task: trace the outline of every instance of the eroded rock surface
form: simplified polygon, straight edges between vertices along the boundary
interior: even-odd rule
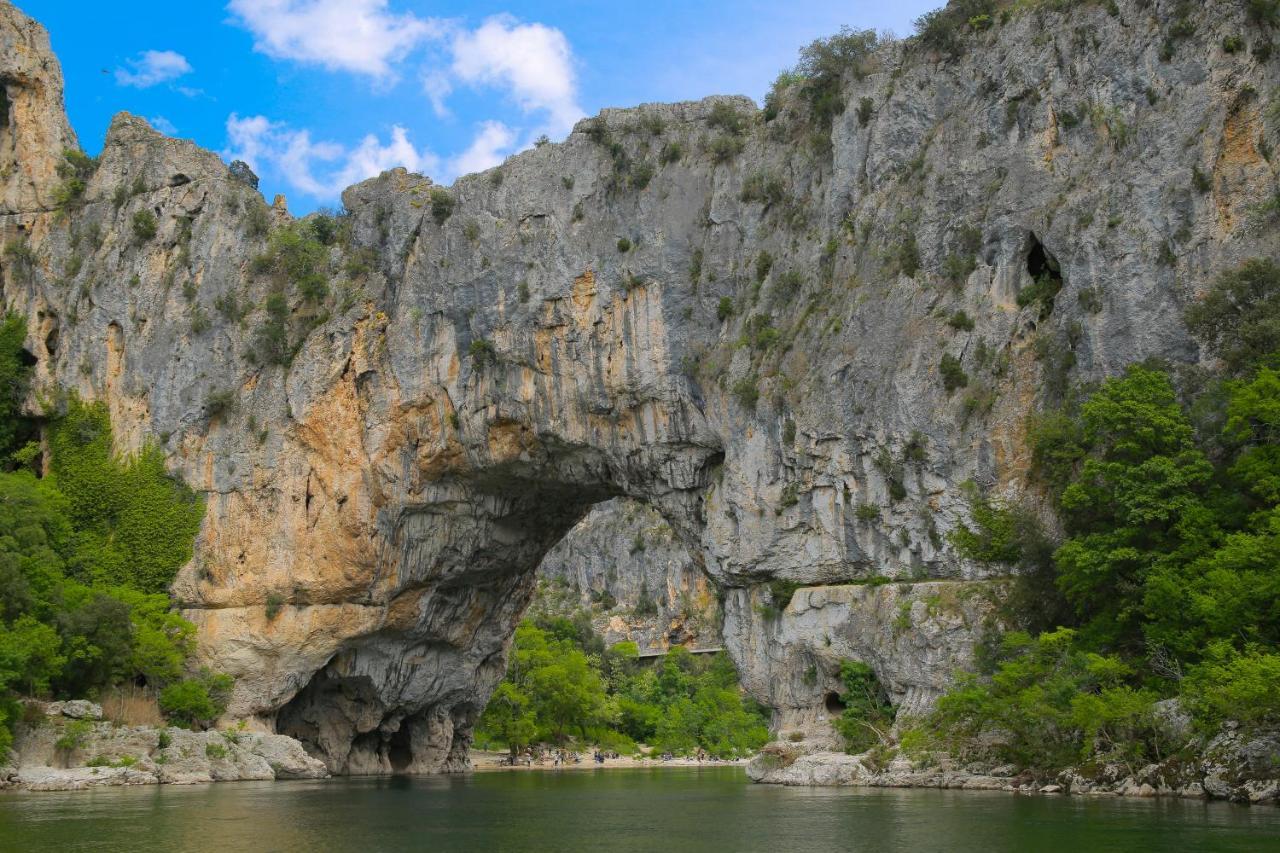
[[[666,521],[655,510],[641,503],[616,499],[598,505],[545,556],[538,568],[539,587],[531,612],[569,616],[579,612],[590,612],[594,629],[608,645],[626,641],[635,642],[641,654],[660,654],[677,644],[700,651],[721,648],[720,628],[721,614],[717,590]]]
[[[838,653],[865,656],[899,700],[923,709],[970,654],[974,613],[931,621],[924,590],[855,586],[871,578],[981,583],[999,571],[960,559],[946,537],[966,516],[965,481],[1011,496],[1025,493],[1024,416],[1063,378],[1097,379],[1145,357],[1196,360],[1180,312],[1215,273],[1275,248],[1275,228],[1253,227],[1275,177],[1259,146],[1278,62],[1220,50],[1224,36],[1247,32],[1242,4],[1220,3],[1166,62],[1160,55],[1173,3],[1118,0],[1114,16],[1102,4],[1019,15],[979,37],[963,57],[947,61],[900,42],[883,48],[866,78],[846,80],[843,112],[828,131],[790,96],[770,122],[743,97],[608,111],[579,125],[564,143],[541,146],[451,187],[452,208],[433,200],[431,180],[396,169],[346,191],[350,240],[329,250],[328,297],[309,304],[287,283],[289,364],[254,357],[274,282],[252,262],[267,249],[258,192],[216,156],[120,114],[79,209],[50,212],[58,151],[72,139],[60,104],[61,76],[41,30],[8,4],[0,8],[0,75],[10,107],[0,138],[4,240],[27,248],[3,257],[3,305],[26,316],[38,383],[26,405],[34,413],[56,410],[62,391],[108,403],[121,452],[158,442],[174,471],[209,497],[196,557],[173,586],[185,614],[198,625],[201,662],[238,678],[231,713],[299,737],[336,772],[427,771],[463,767],[472,724],[502,673],[510,634],[533,593],[535,566],[596,503],[623,496],[651,505],[722,594],[728,647],[754,695],[817,736]],[[1015,299],[1047,267],[1064,278],[1051,312]],[[769,579],[821,587],[770,614]],[[958,360],[969,385],[949,393],[939,373],[944,352]],[[157,217],[156,237],[139,239],[131,222],[143,210]],[[896,602],[909,600],[909,626],[895,637]],[[281,227],[291,219],[279,204],[265,218]],[[1204,193],[1192,183],[1193,166],[1211,179]]]

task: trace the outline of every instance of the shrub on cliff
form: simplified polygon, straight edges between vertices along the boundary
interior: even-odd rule
[[[194,729],[207,729],[226,709],[233,683],[229,675],[212,673],[204,669],[199,675],[176,682],[167,687],[160,693],[159,702],[160,708],[170,720],[179,725]]]
[[[833,724],[844,739],[847,751],[851,754],[861,753],[878,745],[888,742],[895,715],[895,711],[871,667],[861,661],[847,660],[840,663],[840,676],[844,689],[839,696],[844,708]]]
[[[59,163],[56,170],[62,181],[53,193],[55,206],[64,212],[79,208],[84,202],[84,194],[89,180],[96,170],[98,164],[96,159],[74,149],[66,149],[63,153],[63,162]]]
[[[131,221],[132,232],[136,241],[140,243],[147,242],[156,236],[158,229],[158,223],[154,214],[148,210],[142,210],[135,213]]]

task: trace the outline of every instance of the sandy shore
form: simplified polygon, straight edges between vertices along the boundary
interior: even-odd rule
[[[675,758],[665,761],[658,758],[650,759],[638,759],[629,756],[606,760],[602,763],[597,763],[591,759],[590,753],[583,754],[581,762],[557,765],[550,760],[530,765],[523,764],[512,766],[500,763],[506,758],[506,753],[472,750],[469,757],[474,771],[564,771],[604,769],[704,767],[746,766],[748,759],[709,761],[700,761],[690,758]]]

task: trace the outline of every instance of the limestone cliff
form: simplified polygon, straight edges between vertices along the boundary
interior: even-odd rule
[[[635,642],[642,654],[663,652],[676,643],[694,649],[712,649],[721,647],[719,602],[716,590],[663,518],[650,507],[634,502],[615,499],[596,506],[544,558],[538,568],[539,586],[532,609],[563,615],[589,611],[596,632],[610,645],[625,641]]]
[[[73,139],[62,112],[60,73],[41,30],[8,4],[0,5],[3,205],[3,306],[26,316],[38,381],[27,408],[52,412],[65,390],[108,402],[122,452],[156,441],[176,472],[209,497],[196,557],[173,586],[184,613],[198,625],[203,662],[238,677],[232,713],[299,737],[336,772],[429,771],[463,766],[472,724],[502,672],[511,630],[532,597],[536,565],[595,504],[623,496],[652,506],[715,586],[722,601],[725,643],[754,695],[775,707],[777,725],[821,728],[840,653],[867,657],[898,700],[923,708],[969,656],[982,597],[958,594],[994,571],[959,558],[946,536],[965,516],[964,481],[1016,496],[1026,491],[1023,418],[1062,377],[1098,378],[1146,356],[1197,360],[1180,311],[1216,272],[1276,248],[1274,228],[1253,228],[1276,188],[1266,115],[1280,60],[1221,48],[1224,36],[1248,33],[1242,2],[1219,2],[1168,54],[1172,0],[1120,1],[1021,14],[976,36],[959,58],[936,57],[910,41],[887,44],[840,91],[844,109],[828,128],[793,96],[765,116],[743,97],[607,111],[580,124],[564,143],[540,146],[441,192],[428,178],[394,170],[345,191],[345,233],[323,262],[328,295],[306,294],[266,262],[267,224],[288,225],[282,204],[269,213],[247,175],[190,143],[166,138],[135,116],[117,116],[80,205],[51,211],[59,150]],[[1037,273],[1062,276],[1053,309],[1016,300]],[[805,585],[780,614],[770,604],[773,578]]]

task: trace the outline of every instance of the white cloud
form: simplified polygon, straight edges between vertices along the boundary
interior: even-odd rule
[[[141,53],[137,58],[126,60],[132,70],[117,68],[114,73],[117,83],[121,85],[139,88],[146,88],[176,79],[192,71],[192,67],[184,56],[176,52],[168,50],[162,51],[148,50]]]
[[[466,150],[450,160],[449,167],[454,177],[486,170],[501,163],[516,141],[516,133],[499,121],[487,121],[482,123],[480,131]]]
[[[522,24],[507,14],[488,18],[476,31],[458,31],[454,37],[452,71],[457,78],[469,84],[506,88],[525,113],[543,110],[548,114],[547,130],[553,133],[564,133],[584,114],[577,102],[576,83],[569,43],[561,31],[538,23]]]
[[[423,90],[432,104],[433,110],[438,117],[444,118],[449,116],[450,112],[445,102],[448,95],[452,92],[453,86],[448,76],[438,71],[431,70],[424,74],[422,81]]]
[[[307,195],[322,199],[336,199],[346,187],[400,165],[414,172],[428,173],[439,172],[441,160],[429,150],[414,148],[404,127],[395,126],[391,129],[390,140],[384,145],[375,134],[368,134],[353,148],[326,141],[313,141],[308,130],[295,130],[283,123],[273,122],[261,115],[242,118],[233,113],[227,120],[228,149],[223,154],[228,159],[242,159],[258,172],[273,170],[289,185]]]
[[[255,49],[271,57],[317,64],[332,70],[345,70],[381,78],[392,77],[392,65],[424,40],[443,36],[443,26],[437,21],[419,18],[411,13],[394,14],[387,11],[387,0],[231,0],[227,7],[255,35]]]
[[[155,129],[169,136],[174,136],[178,133],[178,129],[173,123],[163,116],[148,117],[148,121]]]

